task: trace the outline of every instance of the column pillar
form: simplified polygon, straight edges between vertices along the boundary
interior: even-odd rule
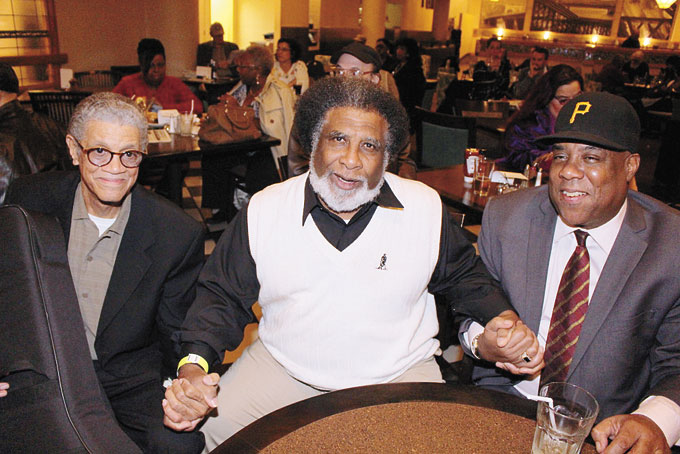
[[[450,0],[436,0],[434,9],[432,25],[433,36],[436,41],[445,41],[449,39],[448,25],[450,2]]]
[[[375,46],[377,39],[384,37],[385,31],[386,9],[386,0],[362,0],[362,15],[361,32],[367,39],[366,44],[371,47]]]

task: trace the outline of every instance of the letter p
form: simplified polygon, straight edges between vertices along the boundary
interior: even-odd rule
[[[591,105],[588,101],[577,102],[576,104],[569,122],[571,124],[575,121],[575,117],[579,114],[584,115],[589,112]]]

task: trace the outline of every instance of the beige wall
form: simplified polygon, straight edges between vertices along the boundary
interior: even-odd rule
[[[433,10],[421,7],[421,0],[403,0],[402,17],[402,30],[425,31],[432,31],[433,15]]]
[[[359,12],[360,0],[321,0],[321,27],[326,28],[359,28]]]
[[[234,0],[234,39],[240,48],[245,48],[253,42],[264,42],[263,34],[273,32],[275,35],[274,42],[280,37],[281,15],[281,0]]]
[[[167,74],[180,76],[184,69],[194,69],[195,65],[196,48],[198,41],[198,0],[119,0],[115,2],[104,0],[56,0],[55,5],[60,47],[61,52],[68,54],[68,63],[63,66],[78,71],[97,69],[107,69],[113,65],[137,65],[136,47],[139,40],[146,37],[156,38],[162,41],[165,47],[167,62]]]
[[[281,0],[281,27],[308,27],[310,15],[310,3],[306,0]]]

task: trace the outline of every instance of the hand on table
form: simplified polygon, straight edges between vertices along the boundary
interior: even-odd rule
[[[484,332],[477,343],[481,356],[488,361],[495,362],[497,367],[514,374],[525,374],[532,375],[544,368],[543,352],[534,333],[521,321],[513,311],[505,311],[487,323]],[[525,361],[526,356],[531,361]]]
[[[166,389],[165,398],[162,403],[164,413],[164,424],[171,429],[178,431],[193,431],[196,426],[210,411],[217,406],[216,394],[219,381],[219,375],[215,373],[207,374],[201,367],[194,364],[187,364],[180,368],[179,377],[172,382],[171,386]]]
[[[652,420],[645,416],[636,414],[626,414],[613,416],[605,419],[593,428],[591,435],[596,444],[597,452],[607,454],[620,454],[624,453],[637,454],[669,454],[670,450],[665,436],[661,430]]]
[[[0,397],[5,397],[7,394],[7,390],[8,390],[10,386],[8,383],[4,382],[0,382]]]

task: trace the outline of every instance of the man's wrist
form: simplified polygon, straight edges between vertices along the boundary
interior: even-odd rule
[[[194,364],[200,367],[207,374],[209,371],[209,367],[208,363],[202,356],[195,354],[191,353],[181,359],[178,364],[177,372],[179,376],[179,371],[184,365],[189,364]]]

